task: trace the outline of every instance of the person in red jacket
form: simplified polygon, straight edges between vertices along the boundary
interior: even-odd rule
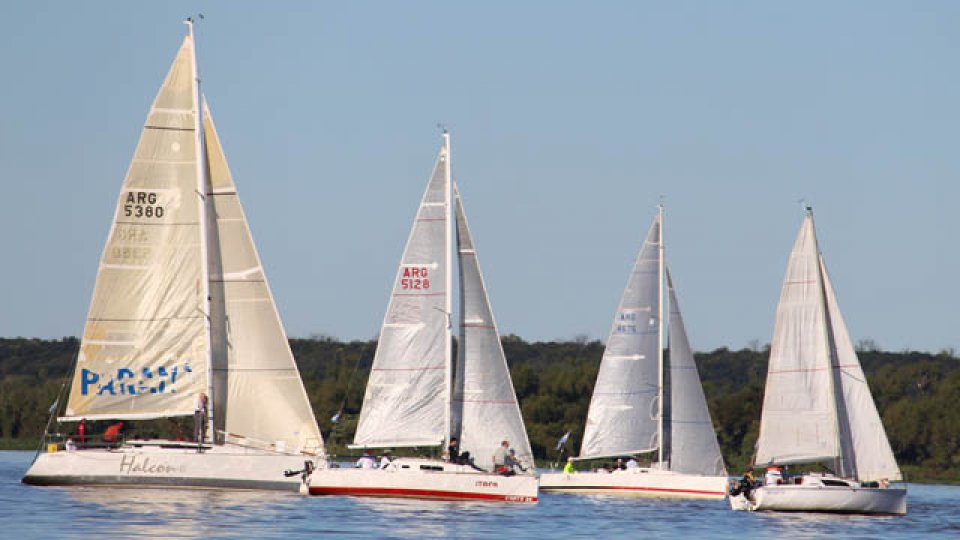
[[[103,435],[103,442],[114,443],[119,442],[120,437],[124,426],[124,423],[121,421],[107,427]]]

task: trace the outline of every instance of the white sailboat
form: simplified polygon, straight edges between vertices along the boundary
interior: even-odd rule
[[[314,472],[308,487],[312,495],[346,495],[523,502],[537,502],[537,480],[533,473],[533,457],[480,270],[475,250],[458,191],[454,185],[456,242],[459,265],[460,331],[456,364],[452,356],[452,241],[450,152],[449,135],[445,131],[440,153],[418,211],[393,285],[354,440],[353,448],[446,447],[454,437],[460,440],[460,450],[472,454],[476,467],[440,459],[398,458],[382,469],[327,469]],[[515,470],[512,476],[494,473],[493,457],[502,441],[507,441],[525,470]]]
[[[300,490],[301,478],[284,478],[283,469],[302,469],[306,460],[324,466],[324,445],[284,332],[206,102],[201,100],[192,23],[188,20],[188,32],[151,108],[119,196],[113,222],[100,263],[65,415],[59,419],[65,422],[193,417],[200,394],[209,396],[204,442],[132,439],[108,446],[70,439],[65,446],[51,441],[30,467],[22,482],[39,485],[90,484]]]
[[[726,494],[727,476],[670,277],[665,265],[662,231],[662,210],[661,206],[637,258],[618,308],[601,363],[588,414],[579,460],[591,460],[656,452],[656,460],[651,466],[591,472],[541,474],[540,487],[544,491],[674,498],[722,499]],[[669,295],[669,396],[665,396],[664,361],[663,289],[665,279]],[[665,398],[669,400],[669,419],[664,410]]]
[[[906,489],[887,486],[902,477],[841,314],[817,241],[811,208],[808,208],[791,253],[779,303],[771,348],[759,438],[755,460],[757,466],[781,467],[802,464],[823,464],[836,474],[804,474],[775,481],[751,491],[749,497],[739,494],[729,499],[734,510],[759,510],[896,514],[906,514]]]

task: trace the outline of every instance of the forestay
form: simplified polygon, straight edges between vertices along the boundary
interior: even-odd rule
[[[197,111],[193,81],[193,41],[186,37],[151,108],[120,193],[111,229],[101,259],[64,419],[147,418],[192,414],[197,393],[207,390],[208,344],[205,322],[206,313],[202,266],[200,208],[195,124]]]
[[[445,143],[441,150],[417,213],[394,283],[367,386],[353,445],[370,447],[439,445],[444,441],[449,409],[447,395],[449,386],[445,380],[450,344],[449,316],[447,298],[449,287],[447,276],[449,245],[449,190],[448,147]]]
[[[821,256],[820,265],[835,348],[841,395],[849,426],[849,450],[844,452],[844,463],[849,475],[862,481],[891,480],[900,480],[902,476],[894,456],[864,374],[854,348],[838,305],[834,291]]]
[[[825,306],[820,275],[819,257],[812,216],[806,216],[791,252],[777,312],[771,349],[756,460],[757,465],[814,462],[836,459],[840,454],[836,408],[833,391]]]
[[[502,441],[507,439],[521,461],[532,467],[533,457],[504,354],[460,196],[455,185],[456,232],[460,277],[460,336],[453,398],[454,436],[459,431],[461,449],[470,452],[478,466],[489,468],[493,466],[492,457]]]
[[[657,411],[659,356],[659,264],[660,220],[659,215],[654,221],[636,260],[620,302],[605,349],[590,405],[579,458],[603,457],[630,454],[654,450],[658,447],[657,433],[659,422]]]
[[[720,476],[726,475],[726,471],[686,331],[670,274],[666,272],[670,311],[669,328],[669,341],[671,421],[669,428],[670,451],[669,458],[670,470],[681,473]]]
[[[233,437],[255,442],[275,444],[288,451],[323,452],[322,440],[274,301],[209,110],[204,102],[204,122],[209,184],[209,228],[211,315],[214,357],[214,393],[218,424],[223,423],[225,431]]]

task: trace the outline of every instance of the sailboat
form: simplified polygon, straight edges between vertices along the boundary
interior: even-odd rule
[[[726,494],[727,476],[670,276],[665,263],[662,231],[663,209],[661,205],[636,260],[615,316],[601,363],[590,406],[578,460],[594,460],[656,452],[656,461],[649,466],[587,472],[542,474],[539,483],[543,491],[673,498],[722,499]],[[665,360],[664,356],[663,291],[666,280],[669,298],[669,389],[664,383]],[[663,408],[669,402],[669,416]]]
[[[472,455],[472,459],[397,458],[381,469],[335,468],[315,471],[308,482],[311,495],[344,495],[536,503],[538,492],[531,451],[458,189],[452,186],[455,207],[456,249],[459,265],[459,339],[455,364],[452,352],[452,242],[450,136],[444,131],[442,146],[421,202],[397,272],[367,386],[352,449],[447,447],[455,437],[459,442],[459,452]],[[516,454],[517,467],[503,471],[508,475],[495,473],[494,455],[505,441]]]
[[[284,331],[258,255],[206,101],[201,99],[192,22],[187,20],[188,31],[151,108],[119,196],[110,232],[102,255],[65,411],[59,422],[126,421],[185,417],[190,427],[202,393],[209,398],[207,407],[201,407],[199,441],[128,439],[109,444],[94,443],[89,437],[58,441],[48,434],[46,452],[38,453],[22,482],[38,485],[93,484],[286,490],[301,490],[301,478],[284,478],[283,470],[325,465],[324,445]]]
[[[807,207],[804,219],[790,255],[777,312],[770,354],[759,436],[754,464],[775,470],[763,486],[729,498],[734,510],[752,510],[900,514],[906,514],[906,489],[888,485],[902,478],[868,385],[845,325],[816,237],[812,209]],[[801,464],[821,464],[833,473],[808,473],[784,478],[778,468]]]

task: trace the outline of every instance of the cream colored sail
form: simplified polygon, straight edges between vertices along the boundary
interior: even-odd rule
[[[210,257],[211,324],[214,350],[214,393],[216,421],[232,438],[275,445],[289,451],[323,452],[322,439],[276,307],[208,107],[204,101],[204,124],[209,183]]]
[[[66,412],[66,419],[124,419],[187,415],[193,412],[197,393],[207,390],[208,346],[205,318],[206,310],[202,249],[195,124],[197,111],[193,80],[193,41],[186,37],[151,108],[132,161],[122,185],[113,222],[101,259]]]
[[[820,271],[819,257],[812,217],[809,213],[804,220],[791,253],[778,307],[771,348],[756,460],[757,465],[801,463],[833,460],[840,456],[836,405],[834,397],[825,306]]]
[[[838,375],[839,389],[838,398],[842,400],[849,432],[845,434],[846,440],[844,447],[842,467],[847,475],[863,481],[900,480],[902,476],[894,456],[859,360],[857,356],[838,305],[834,291],[821,256],[820,264],[836,356],[836,368]]]

